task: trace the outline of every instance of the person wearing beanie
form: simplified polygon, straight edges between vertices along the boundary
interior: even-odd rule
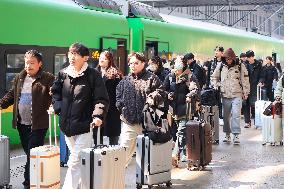
[[[243,127],[248,128],[252,127],[251,126],[251,116],[254,120],[255,114],[255,103],[257,99],[257,86],[263,84],[261,84],[264,80],[263,81],[263,76],[264,72],[263,71],[262,64],[254,58],[255,56],[254,51],[250,50],[246,52],[246,54],[247,60],[245,64],[248,71],[248,73],[250,80],[249,79],[250,85],[250,93],[247,100],[245,101],[243,109],[244,110],[245,126]]]
[[[247,70],[244,64],[238,62],[235,53],[231,47],[224,52],[223,56],[227,63],[222,63],[218,65],[212,75],[212,79],[213,87],[217,89],[220,87],[221,96],[222,98],[222,102],[224,113],[224,122],[223,131],[226,135],[223,142],[231,143],[231,132],[234,136],[233,141],[235,145],[240,143],[239,135],[241,134],[240,122],[242,99],[247,99],[250,92],[249,78]]]
[[[178,167],[178,160],[187,161],[186,154],[186,133],[187,111],[186,98],[188,94],[196,92],[196,95],[199,95],[199,90],[197,82],[195,76],[191,72],[187,66],[182,60],[182,57],[178,56],[175,61],[174,71],[167,76],[164,82],[164,88],[168,93],[169,113],[172,117],[177,128],[176,136],[176,140],[174,149],[172,153],[172,162],[173,166]]]

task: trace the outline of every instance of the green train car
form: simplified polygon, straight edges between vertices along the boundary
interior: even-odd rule
[[[165,15],[161,15],[159,19],[147,17],[138,11],[137,6],[135,10],[129,9],[131,14],[125,16],[115,7],[109,8],[99,7],[97,1],[93,0],[93,4],[86,5],[87,1],[79,0],[64,0],[60,1],[54,0],[0,0],[0,21],[1,25],[0,36],[0,84],[0,97],[2,98],[7,91],[11,86],[11,82],[14,77],[24,66],[24,54],[26,50],[32,49],[36,49],[42,52],[44,60],[43,65],[44,69],[56,75],[64,63],[68,61],[67,56],[68,47],[75,42],[81,42],[85,44],[90,48],[91,54],[89,62],[90,66],[96,66],[101,51],[106,50],[111,50],[114,55],[117,67],[125,74],[127,73],[127,54],[132,51],[137,51],[144,52],[147,57],[158,55],[170,59],[176,55],[188,52],[192,52],[196,54],[196,59],[202,62],[214,56],[213,50],[216,45],[222,45],[226,48],[231,47],[238,53],[251,49],[255,51],[258,57],[264,57],[273,53],[277,56],[279,61],[284,62],[284,50],[283,41],[249,32],[197,22]],[[12,112],[12,107],[2,111],[2,127],[3,134],[9,136],[11,144],[19,144],[19,139],[17,131],[11,128]]]

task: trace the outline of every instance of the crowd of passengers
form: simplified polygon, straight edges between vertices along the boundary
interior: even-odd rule
[[[79,154],[80,150],[92,146],[92,141],[97,141],[96,130],[102,126],[102,136],[107,136],[111,145],[119,144],[127,148],[127,157],[126,168],[135,152],[136,142],[136,137],[143,133],[143,110],[146,104],[151,107],[159,108],[163,116],[167,118],[170,125],[172,137],[175,143],[171,158],[186,161],[185,145],[186,141],[185,133],[186,123],[189,117],[187,109],[189,103],[193,103],[192,99],[193,95],[197,96],[194,107],[198,111],[203,108],[198,102],[201,91],[207,88],[213,88],[220,93],[221,99],[218,112],[225,136],[223,142],[230,143],[232,135],[234,144],[240,144],[241,124],[241,112],[243,112],[245,123],[244,128],[250,128],[252,124],[251,120],[254,116],[255,103],[257,99],[257,86],[262,87],[262,99],[274,101],[274,91],[277,97],[281,98],[283,89],[280,64],[274,62],[271,56],[267,56],[265,60],[256,60],[254,51],[250,50],[237,56],[232,48],[225,49],[218,45],[212,53],[213,59],[202,63],[196,61],[193,53],[176,56],[173,60],[168,61],[157,56],[147,60],[143,53],[133,52],[128,55],[129,74],[124,76],[117,67],[111,52],[105,51],[100,54],[99,62],[96,68],[92,68],[88,65],[89,49],[81,43],[75,43],[70,46],[68,53],[69,64],[61,70],[56,78],[51,74],[42,69],[43,61],[41,53],[35,50],[28,50],[25,55],[25,67],[15,78],[11,89],[0,101],[0,108],[5,109],[14,104],[12,126],[18,130],[22,146],[27,156],[23,184],[25,188],[30,188],[29,175],[29,157],[30,149],[44,144],[44,139],[48,129],[48,115],[47,110],[55,112],[60,118],[60,129],[64,133],[66,142],[70,152],[67,171],[63,189],[77,189],[80,181],[80,167]],[[219,145],[219,127],[216,127],[213,144]]]

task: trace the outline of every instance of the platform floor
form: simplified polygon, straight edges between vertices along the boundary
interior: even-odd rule
[[[172,177],[173,189],[245,189],[284,189],[284,148],[281,146],[262,146],[261,130],[257,130],[253,128],[246,129],[242,128],[241,143],[240,145],[227,144],[221,141],[219,145],[213,147],[213,159],[211,164],[203,171],[188,171],[185,165],[181,165],[181,168],[172,169]],[[23,167],[26,157],[21,149],[14,149],[11,153],[11,183],[14,189],[23,189],[21,183],[23,180]],[[126,189],[136,189],[135,178],[135,160],[134,157],[126,172]],[[61,180],[63,185],[63,183],[66,171],[66,168],[61,168]],[[167,188],[164,186],[158,186],[154,189]],[[220,136],[222,140],[224,136],[221,131]],[[148,188],[145,185],[144,188]],[[222,132],[222,127],[220,129]]]

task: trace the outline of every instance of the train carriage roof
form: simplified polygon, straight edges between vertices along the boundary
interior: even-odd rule
[[[103,37],[128,38],[128,32],[129,32],[125,16],[101,11],[86,9],[77,4],[71,0],[19,0],[15,1],[7,0],[0,0],[0,21],[1,25],[0,36],[0,44],[12,44],[29,45],[50,46],[67,47],[74,42],[81,42],[92,48],[99,48],[100,44],[100,39]]]

